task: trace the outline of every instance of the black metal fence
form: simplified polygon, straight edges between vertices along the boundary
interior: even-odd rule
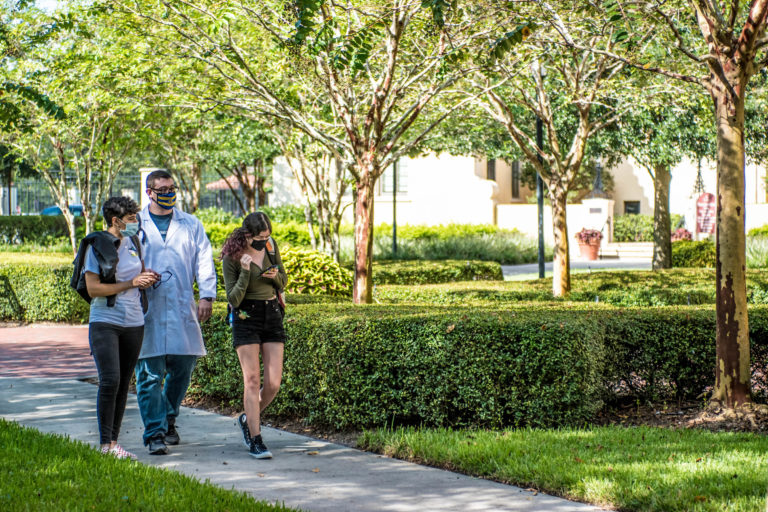
[[[39,178],[26,178],[15,181],[13,185],[16,193],[14,214],[27,215],[38,215],[46,208],[57,204],[47,184]],[[240,206],[230,190],[224,190],[208,191],[204,185],[201,194],[199,208],[216,207],[231,213],[240,214]],[[138,174],[119,174],[115,179],[110,189],[109,196],[120,195],[130,197],[140,204],[144,189]],[[70,204],[80,204],[80,198],[76,194],[73,186],[70,198]],[[203,180],[203,183],[214,181],[219,177]],[[236,190],[241,200],[245,202],[241,191]],[[73,176],[70,183],[74,183]],[[4,213],[8,208],[3,208]],[[7,193],[7,189],[3,192]]]

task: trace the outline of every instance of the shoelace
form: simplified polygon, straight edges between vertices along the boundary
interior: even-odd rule
[[[129,458],[132,460],[137,460],[137,456],[134,454],[125,450],[119,445],[115,445],[110,451],[116,458],[121,459]]]

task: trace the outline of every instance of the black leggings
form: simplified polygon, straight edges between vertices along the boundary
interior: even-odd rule
[[[99,382],[97,401],[97,414],[101,444],[108,444],[117,440],[126,404],[130,380],[142,346],[144,326],[132,327],[124,327],[108,323],[94,322],[89,325],[89,340],[92,353],[98,370]]]

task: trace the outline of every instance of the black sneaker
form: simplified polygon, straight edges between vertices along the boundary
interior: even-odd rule
[[[167,431],[164,438],[165,443],[169,445],[178,445],[180,442],[180,437],[176,429],[174,424],[169,424]]]
[[[252,438],[250,442],[249,450],[249,454],[255,458],[260,459],[268,459],[272,458],[272,454],[263,442],[261,435],[257,435]]]
[[[244,443],[246,447],[250,448],[250,443],[251,437],[249,429],[247,422],[246,413],[242,413],[238,418],[237,422],[241,429],[243,434]]]
[[[168,453],[168,448],[166,444],[162,435],[157,435],[149,440],[148,446],[148,450],[150,454],[155,455],[164,455]]]

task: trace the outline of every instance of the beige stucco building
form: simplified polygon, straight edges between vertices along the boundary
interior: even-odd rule
[[[397,223],[434,225],[454,223],[493,224],[537,236],[537,214],[534,191],[520,183],[520,164],[462,156],[428,155],[421,157],[400,159],[398,167],[398,191],[394,194]],[[587,199],[567,207],[569,237],[584,227],[603,230],[606,243],[611,241],[613,216],[630,213],[653,214],[653,179],[648,172],[630,158],[608,171],[613,175],[614,189],[607,199]],[[698,194],[696,186],[699,173],[697,162],[685,161],[673,168],[670,189],[670,212],[685,216],[687,228],[693,232],[695,225],[695,205]],[[768,191],[766,187],[766,169],[750,164],[745,168],[746,230],[768,223]],[[287,165],[278,160],[275,165],[273,193],[269,204],[302,203],[300,191]],[[393,172],[390,167],[376,184],[374,214],[375,224],[391,223],[393,218]],[[705,192],[716,193],[716,173],[712,162],[702,162],[701,178]],[[545,238],[550,244],[552,240],[551,210],[546,206],[544,216]],[[346,208],[347,221],[352,219],[352,208]]]

